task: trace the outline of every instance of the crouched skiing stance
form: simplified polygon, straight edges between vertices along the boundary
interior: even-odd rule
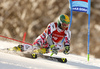
[[[69,52],[70,48],[70,43],[71,31],[68,29],[70,20],[68,16],[64,14],[62,15],[60,15],[58,19],[58,22],[53,22],[49,24],[42,34],[37,37],[33,44],[33,46],[25,44],[24,45],[20,45],[16,47],[13,48],[23,51],[29,50],[33,50],[34,52],[35,49],[39,49],[44,50],[41,52],[46,53],[48,53],[50,48],[52,52],[52,53],[57,54],[59,50],[60,51],[63,51],[64,54],[67,54]]]

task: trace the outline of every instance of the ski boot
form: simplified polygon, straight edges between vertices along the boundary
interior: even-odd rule
[[[23,45],[19,45],[14,47],[13,46],[13,51],[19,51],[23,52],[24,51],[23,47],[24,49]]]
[[[47,53],[49,53],[49,48],[40,48],[32,51],[37,54],[42,54],[40,55]]]
[[[49,48],[48,47],[46,48],[42,48],[32,51],[35,52],[31,55],[33,59],[36,59],[37,57],[37,55],[42,55],[46,53],[49,53]]]
[[[49,52],[49,47],[45,48],[43,48],[45,47],[41,48],[38,50],[40,54],[50,53]]]

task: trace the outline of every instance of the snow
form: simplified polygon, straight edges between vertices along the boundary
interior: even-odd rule
[[[57,62],[44,59],[39,57],[36,59],[32,59],[28,58],[13,54],[5,53],[1,51],[0,52],[0,69],[100,69],[100,59],[95,58],[91,58],[90,56],[90,60],[88,63],[87,58],[87,57],[75,55],[73,54],[65,55],[62,53],[57,54],[59,55],[53,55],[55,56],[62,57],[66,57],[68,61],[67,63],[61,63]],[[9,42],[4,41],[0,41],[0,49],[11,47],[12,47],[16,45],[17,45],[17,44]]]

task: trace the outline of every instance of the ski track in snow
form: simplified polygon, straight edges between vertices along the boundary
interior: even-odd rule
[[[66,57],[68,61],[67,63],[61,63],[48,60],[38,57],[37,59],[32,59],[20,56],[13,54],[5,53],[2,51],[0,51],[0,69],[100,69],[100,59],[92,58],[90,56],[90,60],[91,61],[87,62],[87,56],[85,57],[72,54],[66,55],[65,55],[62,53],[58,53],[58,55],[54,55],[52,56],[61,57]],[[18,45],[19,44],[15,44],[10,42],[2,41],[0,41],[0,49],[11,47],[16,46],[14,45]],[[50,55],[49,53],[48,55]]]

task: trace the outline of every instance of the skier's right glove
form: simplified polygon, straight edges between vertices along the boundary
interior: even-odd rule
[[[52,53],[53,53],[57,55],[58,51],[58,49],[54,46],[56,45],[51,45],[50,47],[52,51]]]
[[[70,46],[68,44],[66,47],[65,45],[65,50],[62,52],[65,54],[69,54]]]

